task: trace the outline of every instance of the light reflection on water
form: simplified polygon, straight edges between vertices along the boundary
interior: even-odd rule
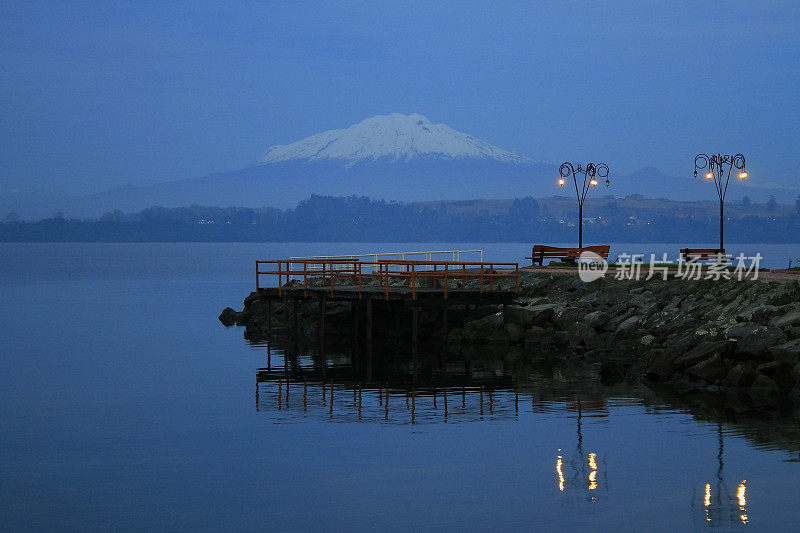
[[[694,408],[684,406],[676,398],[662,399],[642,384],[622,382],[603,389],[594,370],[583,370],[577,375],[570,375],[571,369],[550,369],[544,372],[518,364],[510,364],[491,355],[475,358],[438,352],[413,360],[394,357],[392,365],[382,367],[374,355],[367,361],[355,351],[321,355],[309,347],[302,353],[262,344],[257,347],[266,351],[268,365],[256,371],[255,410],[276,423],[307,421],[342,423],[370,423],[413,426],[430,424],[495,423],[522,424],[544,418],[566,420],[573,424],[573,435],[553,451],[553,489],[568,502],[577,499],[594,505],[614,496],[608,480],[615,474],[591,439],[584,443],[584,425],[589,422],[596,426],[610,423],[614,418],[645,415],[679,419],[682,425],[690,421],[685,417]],[[682,432],[704,436],[713,428],[717,435],[716,479],[702,485],[701,496],[692,498],[692,513],[702,522],[711,527],[750,524],[752,520],[747,505],[747,481],[738,479],[731,491],[725,468],[725,439],[752,438],[755,446],[797,454],[797,439],[766,440],[743,419],[732,423],[714,422],[698,417]]]
[[[252,289],[252,258],[424,248],[428,245],[318,244],[12,244],[4,243],[0,278],[4,305],[0,376],[0,519],[7,530],[388,530],[688,530],[694,528],[792,530],[800,520],[799,424],[795,415],[750,412],[748,405],[720,404],[709,395],[678,397],[634,384],[603,385],[568,368],[549,368],[484,347],[468,354],[421,354],[418,367],[383,347],[382,358],[395,366],[373,364],[371,380],[360,354],[331,350],[322,364],[313,349],[294,350],[299,366],[327,372],[324,379],[309,372],[307,401],[321,402],[322,384],[334,386],[334,403],[302,409],[302,374],[291,378],[288,407],[278,408],[277,382],[260,383],[259,411],[254,406],[257,371],[268,366],[265,347],[243,344],[241,328],[222,328],[216,319],[224,305],[241,309],[242,297]],[[528,255],[529,244],[487,248],[487,257],[501,260]],[[271,351],[277,378],[283,365],[282,348]],[[720,427],[723,440],[723,484],[718,487]],[[590,454],[595,454],[597,488],[591,489]],[[710,522],[705,522],[705,484],[710,485]],[[361,422],[353,392],[361,381]],[[389,405],[379,396],[389,380]],[[353,360],[361,373],[347,376]],[[564,490],[559,490],[558,455]],[[459,390],[467,388],[463,408]],[[479,414],[482,385],[484,414]],[[445,388],[448,416],[444,424]]]

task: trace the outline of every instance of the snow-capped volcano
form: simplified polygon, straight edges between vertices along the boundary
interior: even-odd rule
[[[95,215],[115,209],[132,212],[156,205],[170,207],[193,205],[258,207],[265,206],[287,208],[312,195],[348,196],[355,195],[401,201],[434,200],[463,200],[481,198],[511,198],[528,195],[541,196],[552,191],[557,168],[496,146],[442,124],[435,124],[420,114],[391,114],[368,118],[347,128],[322,132],[293,143],[270,147],[256,163],[238,170],[199,177],[169,181],[146,187],[125,187],[69,201],[68,207],[49,203],[40,209],[46,214],[54,211]]]
[[[238,170],[192,178],[168,181],[145,187],[128,186],[88,196],[67,198],[59,197],[34,199],[26,203],[16,196],[0,195],[0,212],[17,212],[27,216],[44,216],[61,210],[70,216],[94,216],[115,209],[131,212],[154,206],[174,207],[191,205],[256,207],[267,206],[287,208],[312,195],[348,196],[355,195],[401,201],[460,200],[548,196],[560,192],[556,184],[559,167],[503,149],[442,124],[435,124],[419,114],[392,114],[368,118],[348,128],[326,131],[293,143],[269,147],[257,163]],[[685,198],[690,184],[677,186],[654,169],[644,169],[628,179],[619,179],[613,173],[611,194],[622,196],[635,192],[650,197]],[[703,199],[713,194],[713,188],[703,187],[692,196]]]
[[[530,158],[500,148],[467,134],[455,130],[444,124],[435,124],[422,115],[416,114],[407,115],[396,113],[368,118],[345,129],[329,130],[287,145],[271,146],[260,159],[259,163],[273,163],[297,160],[317,161],[326,160],[343,160],[349,165],[359,162],[383,160],[398,161],[409,161],[419,158],[458,159],[488,159],[506,163],[524,164],[533,162]]]

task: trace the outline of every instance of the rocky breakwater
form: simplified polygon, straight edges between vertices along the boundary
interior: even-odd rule
[[[602,279],[587,284],[573,275],[525,275],[517,305],[473,321],[451,331],[447,339],[451,344],[479,342],[521,344],[528,353],[545,348],[562,348],[565,357],[586,364],[600,364],[602,373],[611,378],[625,376],[670,383],[682,389],[745,392],[759,402],[774,403],[785,397],[800,402],[800,284],[758,281],[653,279],[647,281]]]
[[[574,275],[520,272],[520,291],[512,306],[452,306],[446,337],[449,351],[472,349],[477,345],[509,346],[522,351],[528,359],[549,358],[581,366],[596,365],[604,378],[612,381],[625,378],[672,384],[676,389],[744,393],[760,404],[771,405],[786,401],[800,402],[800,283],[722,280],[684,280],[680,279],[622,280],[603,278],[587,284]],[[242,313],[227,308],[219,318],[227,325],[235,323],[246,326],[246,338],[256,338],[265,331],[266,305],[253,294],[247,298]],[[375,331],[392,331],[396,338],[408,323],[396,321],[396,315],[376,313]],[[337,318],[326,321],[343,332],[354,315],[343,302],[327,310]],[[311,302],[297,306],[305,334],[313,334],[316,306]],[[442,339],[445,333],[436,312],[422,313],[430,339]],[[285,328],[293,318],[290,305],[278,304],[273,310],[272,327]],[[403,304],[407,312],[412,303]]]

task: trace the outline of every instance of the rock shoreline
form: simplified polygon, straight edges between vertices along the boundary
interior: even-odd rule
[[[597,365],[605,379],[638,379],[669,384],[678,389],[746,394],[759,404],[772,405],[787,401],[800,403],[800,283],[722,280],[618,280],[607,278],[587,283],[568,273],[520,272],[520,291],[512,306],[449,306],[447,332],[437,309],[425,309],[420,313],[422,342],[445,340],[450,351],[478,345],[508,346],[509,351],[522,352],[527,358],[552,357],[579,365]],[[319,311],[316,301],[300,300],[295,303],[273,302],[270,333],[315,335]],[[267,338],[267,304],[254,293],[246,298],[241,313],[227,307],[219,317],[224,324],[246,326],[245,337],[254,340]],[[411,311],[411,301],[401,304],[375,301],[375,336],[394,336],[394,342],[405,339],[409,328],[402,315]],[[326,337],[352,340],[358,313],[349,302],[328,302],[325,325]]]

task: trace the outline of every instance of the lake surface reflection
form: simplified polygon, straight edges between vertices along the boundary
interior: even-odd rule
[[[466,530],[656,530],[721,529],[794,530],[800,519],[800,455],[797,417],[792,412],[760,413],[747,404],[705,395],[678,396],[632,383],[602,384],[593,368],[563,368],[518,350],[476,349],[455,354],[439,348],[421,349],[416,359],[403,346],[375,346],[372,359],[363,345],[351,346],[345,338],[321,355],[317,345],[276,338],[272,347],[245,342],[241,328],[223,328],[216,319],[224,306],[238,307],[252,288],[252,259],[365,250],[427,249],[422,245],[338,244],[4,244],[0,283],[0,521],[7,530]],[[523,256],[527,244],[493,251],[498,259]],[[482,247],[473,243],[444,247]]]
[[[777,452],[785,469],[796,471],[800,455],[800,428],[797,411],[759,412],[750,404],[712,394],[695,392],[681,396],[671,390],[633,382],[602,383],[597,366],[562,367],[540,354],[531,361],[515,351],[486,347],[453,354],[444,346],[416,354],[401,347],[384,347],[373,354],[358,342],[344,349],[321,351],[312,340],[284,339],[253,345],[264,351],[267,365],[255,371],[255,410],[275,424],[310,423],[378,424],[408,426],[439,424],[504,424],[504,428],[525,433],[558,420],[562,430],[557,448],[536,450],[541,463],[550,462],[550,481],[540,478],[535,492],[551,492],[552,501],[561,507],[589,511],[604,506],[623,517],[627,512],[623,495],[631,489],[623,486],[633,473],[635,485],[644,485],[651,498],[673,498],[677,492],[686,498],[684,508],[671,511],[689,517],[693,527],[741,527],[763,519],[775,525],[774,517],[763,512],[778,502],[769,500],[762,484],[747,481],[765,473],[740,456],[743,440],[746,446]],[[640,453],[652,446],[651,439],[694,439],[703,440],[688,447],[693,458],[666,453],[651,455]],[[680,462],[690,460],[705,474],[689,476],[669,489],[658,471],[680,469]],[[796,485],[778,491],[778,499],[789,505],[789,499],[798,495]],[[647,431],[654,426],[662,426],[661,435]],[[666,530],[671,517],[663,516],[663,525]],[[791,527],[791,523],[778,521],[777,525]]]

